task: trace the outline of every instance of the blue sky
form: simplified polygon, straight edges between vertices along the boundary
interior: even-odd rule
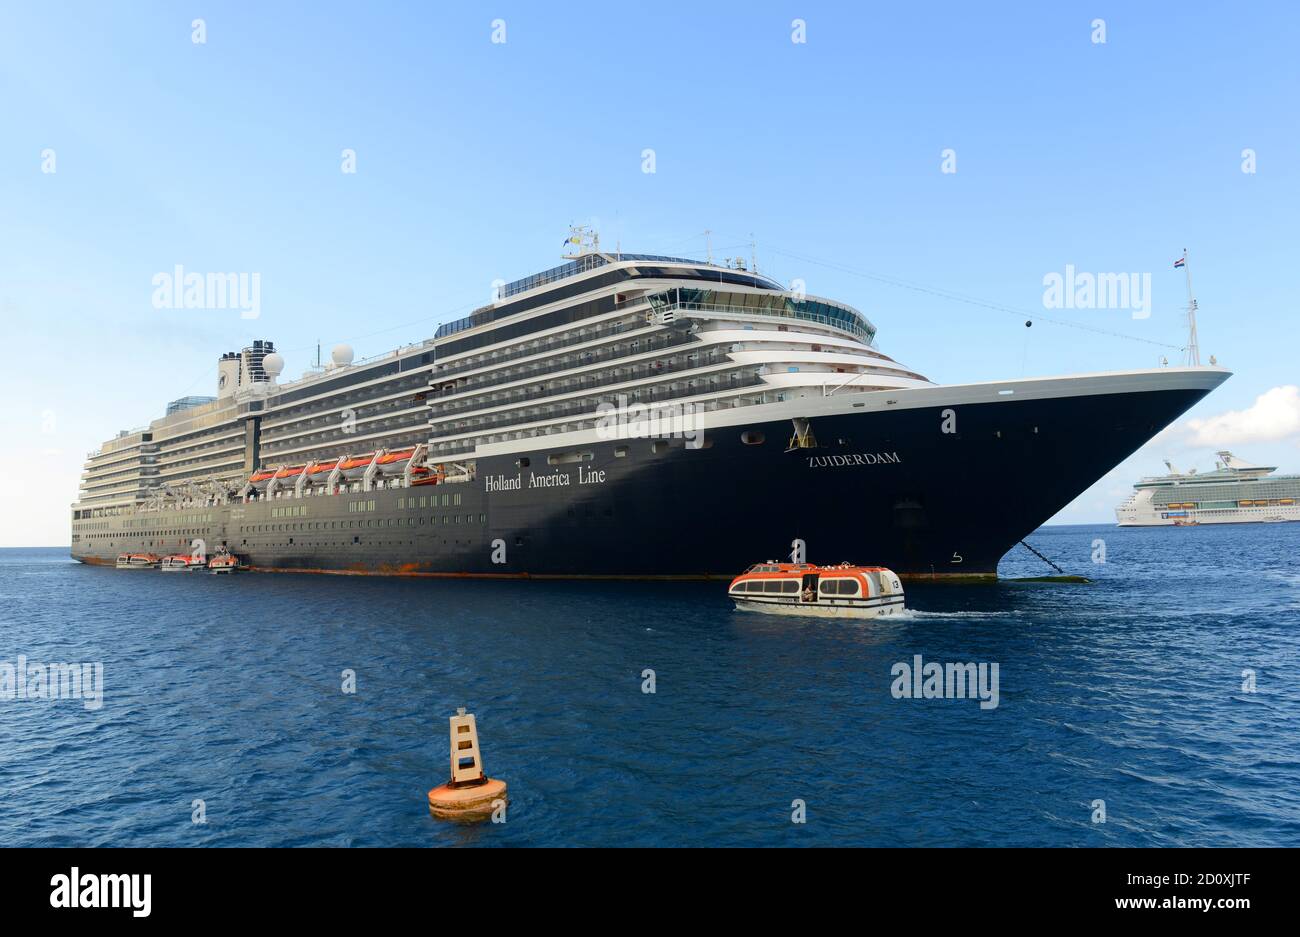
[[[1202,348],[1237,374],[1192,414],[1220,421],[1168,434],[1083,495],[1057,522],[1112,521],[1112,504],[1165,454],[1207,469],[1218,445],[1300,472],[1295,321],[1296,229],[1300,206],[1296,6],[1094,3],[867,5],[852,3],[587,4],[205,3],[11,4],[0,10],[0,308],[9,345],[0,428],[13,449],[0,475],[1,545],[67,543],[69,510],[85,454],[119,429],[146,424],[175,396],[215,393],[215,358],[256,338],[274,339],[296,378],[322,343],[351,342],[361,357],[429,336],[437,325],[489,300],[491,285],[554,265],[570,221],[596,224],[607,247],[703,256],[708,228],[716,255],[748,255],[753,235],[760,270],[859,307],[878,325],[880,348],[941,383],[1151,366],[1183,341],[1184,280],[1171,261],[1189,247],[1200,306]],[[251,321],[230,310],[156,310],[152,277],[174,268],[260,273],[261,317]],[[1043,310],[1043,276],[1065,270],[1151,273],[1152,316],[1136,320],[1128,309]],[[1127,340],[990,309],[864,277],[890,277],[1145,340]],[[341,173],[342,150],[356,151],[356,173]],[[956,151],[956,173],[941,173],[942,150]],[[807,43],[792,43],[792,20],[805,20]],[[192,42],[193,19],[205,20],[206,43]],[[1256,172],[1241,172],[1245,148],[1256,152]],[[494,19],[505,20],[505,43],[491,42]],[[655,150],[655,173],[642,172],[644,149]],[[1092,42],[1096,18],[1105,20],[1106,43]]]

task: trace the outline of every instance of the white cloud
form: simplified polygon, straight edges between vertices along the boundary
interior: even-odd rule
[[[1300,388],[1296,385],[1285,385],[1270,389],[1256,398],[1254,404],[1243,410],[1228,411],[1212,417],[1187,421],[1186,427],[1190,434],[1188,441],[1193,446],[1215,449],[1238,444],[1280,440],[1300,433]]]

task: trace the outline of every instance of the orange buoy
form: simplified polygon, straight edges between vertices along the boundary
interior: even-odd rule
[[[428,798],[431,813],[439,818],[460,819],[482,819],[492,814],[499,806],[504,807],[507,789],[505,781],[488,778],[483,771],[474,714],[467,714],[464,707],[459,707],[457,715],[450,717],[451,780],[429,791]]]

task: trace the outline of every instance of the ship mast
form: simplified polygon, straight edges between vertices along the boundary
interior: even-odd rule
[[[1187,356],[1187,364],[1193,366],[1200,366],[1199,349],[1196,320],[1197,302],[1193,294],[1190,267],[1187,261],[1188,252],[1185,247],[1182,259],[1182,266],[1185,272],[1188,301],[1187,310],[1189,333],[1188,345],[1186,350]]]
[[[565,246],[569,253],[562,255],[563,259],[576,260],[588,254],[599,253],[599,233],[590,225],[570,225],[570,234],[565,240]],[[572,248],[576,246],[576,251]]]

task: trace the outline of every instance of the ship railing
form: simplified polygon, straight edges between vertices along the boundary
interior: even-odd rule
[[[457,443],[444,443],[435,447],[431,439],[430,458],[443,461],[475,452],[482,445],[495,445],[508,442],[526,442],[544,439],[548,435],[565,431],[558,426],[546,425],[525,430],[508,428],[505,432],[483,430],[483,435]],[[692,405],[696,413],[702,413],[773,402],[765,393],[758,399],[735,398],[704,400]],[[598,423],[597,417],[577,421],[577,430],[593,429]],[[743,389],[758,385],[751,383],[739,386]],[[476,433],[482,428],[475,428]],[[596,414],[587,414],[592,417]]]
[[[337,376],[345,371],[378,363],[386,360],[395,359],[432,347],[434,343],[432,339],[427,339],[356,360],[345,367],[330,367],[316,373],[308,374],[294,380],[278,382],[261,391],[254,391],[252,386],[242,390],[236,395],[239,400],[253,399],[268,393],[279,393],[287,389],[296,389],[325,378]]]
[[[859,321],[857,316],[853,316],[854,322],[851,326],[841,318],[811,311],[730,305],[684,301],[667,303],[657,304],[654,309],[658,313],[670,312],[701,313],[710,318],[725,317],[758,317],[811,322],[830,327],[857,337],[865,344],[870,345],[875,334]]]
[[[666,335],[662,341],[654,340],[650,347],[638,349],[634,352],[607,350],[583,353],[576,362],[559,362],[521,374],[505,374],[492,378],[476,379],[448,390],[437,389],[432,392],[432,397],[440,399],[511,383],[529,381],[562,371],[573,370],[591,365],[626,359],[632,355],[640,355],[673,348],[696,342],[697,338],[688,334]],[[547,396],[564,391],[556,391],[533,396]],[[639,365],[628,364],[634,367]]]
[[[573,261],[500,286],[492,303],[474,310],[467,316],[442,324],[435,332],[435,339],[441,339],[478,326],[490,324],[494,321],[492,313],[496,311],[496,305],[510,298],[536,288],[561,281],[598,268],[608,262],[602,254],[592,252]]]
[[[593,404],[576,401],[570,404],[558,405],[552,412],[539,415],[512,416],[504,414],[502,419],[492,420],[486,419],[468,426],[454,427],[430,434],[430,440],[473,434],[482,435],[493,434],[503,427],[542,423],[546,424],[545,431],[554,431],[553,426],[557,423],[570,422],[575,418],[596,415],[600,403]],[[677,390],[655,388],[639,397],[629,396],[630,403],[646,405],[709,393],[723,393],[733,390],[763,385],[763,380],[759,371],[755,370],[743,376],[738,374],[724,385],[720,383],[716,386],[700,387],[684,387]]]
[[[604,380],[587,382],[565,387],[559,387],[548,390],[527,392],[522,396],[514,396],[507,400],[478,403],[470,401],[440,407],[435,410],[430,422],[439,422],[460,413],[505,407],[526,406],[533,402],[559,396],[595,392],[607,387],[634,382],[654,381],[662,376],[705,369],[710,366],[727,363],[715,350],[699,360],[670,364],[643,361],[627,365],[628,374],[610,374]]]
[[[544,342],[538,347],[526,347],[514,352],[498,354],[494,357],[490,356],[486,360],[450,366],[445,370],[435,369],[431,377],[431,384],[437,384],[447,378],[470,371],[492,367],[511,361],[547,354],[553,351],[600,340],[607,337],[641,330],[640,326],[618,322],[611,327],[594,327],[588,334],[561,340]],[[626,309],[634,311],[636,304],[631,302]]]

